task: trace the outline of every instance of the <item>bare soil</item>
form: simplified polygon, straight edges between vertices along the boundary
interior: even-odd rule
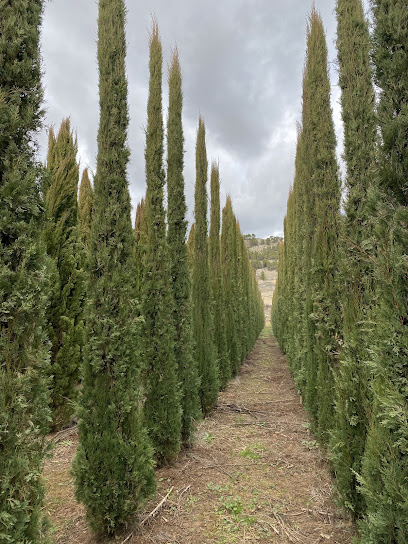
[[[157,470],[158,494],[147,505],[134,524],[129,526],[114,541],[123,544],[178,544],[283,543],[316,544],[321,543],[342,544],[351,543],[354,532],[353,524],[331,501],[332,483],[327,461],[308,429],[307,417],[295,388],[283,355],[268,327],[261,335],[238,375],[221,394],[216,408],[210,416],[199,424],[194,445],[181,453],[173,465]],[[76,503],[69,468],[77,443],[76,431],[72,429],[58,435],[54,457],[47,462],[45,474],[48,485],[47,508],[55,528],[54,541],[58,544],[94,544],[105,541],[92,535],[87,527],[84,509]]]

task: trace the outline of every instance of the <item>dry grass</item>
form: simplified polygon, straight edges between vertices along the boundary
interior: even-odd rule
[[[237,378],[220,395],[217,407],[209,418],[199,424],[194,447],[181,453],[174,465],[157,470],[158,494],[140,515],[139,520],[145,520],[142,526],[137,522],[117,538],[116,542],[128,544],[170,544],[291,543],[314,544],[327,542],[333,544],[351,543],[354,527],[336,508],[331,499],[332,484],[326,461],[309,432],[305,413],[296,392],[283,355],[267,328],[259,339]],[[46,466],[46,477],[49,485],[48,510],[57,529],[54,537],[57,544],[96,544],[96,540],[87,529],[83,509],[75,502],[69,468],[76,445],[76,437],[72,435],[59,442],[52,460]]]

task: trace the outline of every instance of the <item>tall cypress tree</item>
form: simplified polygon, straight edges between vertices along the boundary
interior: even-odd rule
[[[164,140],[162,109],[162,49],[157,22],[154,20],[150,40],[150,73],[145,156],[146,166],[147,198],[146,218],[147,224],[147,234],[142,293],[144,324],[143,338],[144,336],[147,390],[146,411],[146,420],[157,460],[160,465],[173,459],[179,453],[181,438],[181,411],[177,364],[174,351],[175,333],[173,318],[174,301],[172,296],[169,254],[166,236],[165,213],[163,203],[163,194],[165,179],[163,164],[163,154]]]
[[[284,301],[281,292],[281,286],[284,282],[283,272],[284,264],[284,243],[283,241],[279,243],[278,258],[278,265],[277,270],[278,274],[273,295],[271,311],[271,320],[272,328],[273,332],[277,339],[280,345],[282,345],[282,319],[281,321],[282,313],[282,308]]]
[[[49,333],[52,345],[51,354],[51,404],[54,428],[59,428],[68,423],[73,414],[73,405],[76,395],[80,367],[83,329],[81,320],[84,295],[84,274],[82,269],[83,259],[78,237],[77,216],[77,199],[79,175],[79,166],[76,160],[77,150],[77,142],[71,129],[69,119],[64,119],[57,136],[51,130],[47,168],[49,179],[44,197],[48,218],[48,225],[44,232],[48,254],[54,260],[55,272],[50,306],[48,311]]]
[[[178,367],[178,376],[181,387],[182,429],[182,442],[188,442],[191,437],[195,422],[199,418],[200,412],[198,369],[194,354],[193,343],[192,314],[191,281],[189,269],[187,243],[186,245],[187,224],[186,215],[187,209],[185,196],[183,171],[184,165],[184,139],[182,123],[182,78],[177,48],[173,53],[169,73],[169,106],[167,126],[167,172],[168,194],[168,232],[167,236],[171,268],[172,289],[174,298],[173,317],[175,328],[175,341],[174,352]]]
[[[215,342],[218,358],[218,363],[220,386],[224,388],[231,376],[231,374],[227,351],[225,321],[224,313],[225,305],[224,295],[222,287],[221,253],[220,244],[220,228],[221,224],[220,215],[220,187],[219,166],[213,162],[211,169],[210,183],[211,189],[211,214],[209,246],[210,271],[213,302]]]
[[[241,312],[242,320],[242,330],[243,332],[241,341],[242,349],[242,359],[246,358],[252,346],[250,340],[251,332],[250,334],[251,325],[250,321],[252,312],[250,312],[249,303],[249,263],[247,257],[247,252],[243,234],[242,234],[238,220],[237,222],[239,251],[241,260],[240,266],[241,288],[242,303],[241,304],[242,308]]]
[[[303,131],[303,127],[299,125],[297,143],[295,165],[295,175],[293,187],[294,197],[293,207],[294,205],[293,216],[295,221],[293,247],[294,276],[293,289],[293,339],[293,360],[290,362],[296,385],[301,393],[305,395],[305,367],[304,365],[306,350],[304,331],[304,323],[306,319],[305,309],[306,293],[305,279],[307,273],[304,267],[306,257],[303,252],[305,232],[309,226],[309,221],[305,214],[307,200],[305,190],[305,178],[307,169],[306,156],[307,151],[306,136]]]
[[[362,543],[402,543],[408,541],[408,508],[407,493],[408,471],[408,413],[407,390],[408,362],[408,285],[407,258],[408,236],[408,150],[407,145],[408,123],[408,29],[407,6],[405,1],[372,0],[374,25],[372,57],[374,62],[374,78],[379,91],[378,117],[381,134],[378,175],[379,190],[375,228],[377,247],[375,270],[375,285],[377,293],[377,302],[374,313],[375,328],[370,353],[370,366],[373,371],[371,390],[373,397],[365,452],[362,465],[361,491],[366,501],[366,516],[362,526]]]
[[[314,425],[325,442],[333,424],[334,371],[337,365],[340,326],[339,319],[339,281],[337,272],[339,264],[340,185],[335,151],[336,143],[330,103],[330,86],[327,63],[327,49],[322,21],[314,7],[308,21],[306,62],[303,78],[302,128],[298,136],[294,187],[289,194],[287,212],[284,222],[285,241],[280,251],[279,284],[273,311],[274,329],[283,348],[287,352],[289,363],[298,386],[303,394]]]
[[[341,273],[343,277],[342,298],[342,327],[343,345],[339,359],[339,368],[336,379],[336,416],[330,444],[332,460],[335,468],[337,489],[343,503],[358,516],[364,512],[364,502],[357,486],[356,474],[361,473],[361,461],[364,450],[369,408],[369,377],[366,366],[367,354],[371,341],[367,328],[373,296],[373,264],[367,257],[367,252],[372,252],[372,208],[370,203],[375,175],[377,130],[375,112],[375,100],[370,63],[370,38],[361,0],[337,0],[337,42],[339,66],[339,80],[342,93],[341,99],[344,128],[344,157],[347,169],[346,182],[347,194],[341,248]]]
[[[219,389],[219,381],[214,340],[214,332],[213,317],[211,309],[211,291],[208,254],[207,193],[208,166],[205,139],[205,124],[200,116],[197,134],[196,151],[196,167],[194,248],[194,259],[192,285],[193,301],[193,318],[196,347],[196,355],[198,363],[199,375],[201,381],[200,394],[202,410],[205,416],[215,405]]]
[[[146,215],[146,201],[143,197],[139,204],[138,202],[136,211],[134,232],[135,234],[135,264],[136,268],[135,281],[137,295],[139,299],[141,298],[144,269],[144,263],[146,247],[147,232]]]
[[[313,218],[309,225],[313,227],[311,271],[309,278],[306,314],[312,322],[308,328],[308,350],[306,396],[307,407],[315,419],[321,438],[327,439],[327,431],[331,428],[333,414],[334,376],[333,372],[338,350],[337,338],[339,329],[338,317],[339,309],[337,277],[340,192],[340,185],[335,151],[336,141],[330,103],[330,83],[328,75],[327,48],[323,26],[319,13],[313,8],[309,21],[307,58],[305,71],[306,105],[307,120],[303,122],[308,148],[307,155],[308,177],[311,191],[309,212]]]
[[[236,247],[237,289],[238,311],[238,337],[240,341],[240,362],[242,363],[247,354],[247,337],[248,331],[246,327],[246,318],[245,311],[246,307],[245,300],[245,289],[244,285],[245,281],[243,272],[244,262],[244,249],[242,245],[242,236],[239,223],[235,215],[236,241],[235,239]]]
[[[131,209],[126,172],[129,154],[126,144],[128,123],[127,88],[125,73],[125,8],[123,0],[99,0],[98,49],[100,105],[100,122],[98,136],[97,172],[94,183],[94,200],[89,257],[89,271],[86,337],[84,356],[83,384],[79,413],[79,429],[80,443],[74,463],[77,499],[85,504],[88,519],[95,530],[111,534],[132,515],[137,507],[154,488],[155,483],[152,462],[152,451],[143,425],[142,402],[140,391],[140,369],[142,357],[139,343],[140,331],[137,317],[138,311],[134,288],[134,238],[130,213]]]
[[[236,290],[235,247],[235,230],[234,219],[231,200],[228,196],[222,212],[221,256],[222,278],[223,293],[225,302],[226,342],[228,353],[229,368],[226,369],[226,374],[230,376],[235,375],[239,365],[239,352],[237,330],[237,302],[235,288]]]
[[[303,235],[301,239],[301,269],[304,273],[304,296],[302,302],[302,313],[304,317],[300,333],[302,353],[300,373],[299,377],[305,403],[309,410],[316,410],[317,406],[315,402],[315,383],[316,369],[313,350],[315,334],[314,324],[310,317],[313,311],[313,304],[311,286],[313,239],[315,223],[314,196],[314,189],[312,181],[311,154],[311,141],[313,137],[313,132],[311,121],[314,88],[320,85],[320,73],[316,79],[312,51],[316,36],[311,34],[311,26],[309,21],[307,32],[307,48],[305,66],[303,77],[302,108],[302,117],[301,154],[300,159],[303,164],[298,166],[302,169],[301,182],[303,189],[303,212],[302,219]],[[280,293],[283,298],[285,282],[280,282]],[[281,251],[285,252],[284,245]]]
[[[191,226],[187,242],[188,258],[190,274],[190,278],[192,276],[192,272],[194,265],[194,233],[195,227],[194,222]]]
[[[89,177],[88,169],[86,168],[83,172],[80,185],[78,201],[78,228],[79,238],[84,248],[88,248],[89,247],[91,232],[92,209],[93,201],[93,191]]]
[[[1,121],[0,142],[0,398],[0,542],[34,542],[39,544],[46,541],[43,505],[44,491],[41,478],[45,448],[45,433],[48,426],[49,414],[46,375],[48,371],[48,347],[45,335],[45,315],[49,292],[48,265],[44,249],[40,242],[43,209],[38,190],[38,183],[41,172],[36,163],[33,151],[33,133],[40,128],[42,113],[40,109],[42,98],[39,35],[43,5],[41,0],[18,0],[2,3],[0,25],[0,117]]]

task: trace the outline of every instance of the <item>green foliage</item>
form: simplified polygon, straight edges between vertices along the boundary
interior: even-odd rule
[[[236,271],[237,283],[238,321],[238,337],[240,341],[240,362],[243,362],[249,350],[248,347],[248,337],[249,333],[247,319],[248,317],[246,279],[245,262],[244,257],[245,245],[243,241],[238,221],[235,218],[236,238],[236,261],[237,273]]]
[[[252,347],[264,326],[264,306],[255,275],[255,271],[251,266],[245,242],[232,208],[232,202],[228,196],[222,214],[221,253],[222,281],[226,334],[229,365],[229,372],[234,376],[238,371],[241,364]]]
[[[312,10],[309,29],[307,59],[305,73],[305,91],[308,101],[305,107],[306,119],[302,122],[308,145],[307,152],[308,168],[313,198],[311,210],[315,218],[313,222],[312,264],[308,293],[312,315],[308,314],[313,323],[308,330],[315,333],[309,337],[309,353],[306,377],[306,403],[309,410],[315,418],[320,436],[325,440],[333,422],[333,372],[336,362],[338,349],[339,313],[338,286],[337,282],[340,191],[340,184],[335,151],[336,143],[330,103],[330,86],[327,63],[327,50],[322,21],[316,11]]]
[[[407,399],[408,349],[407,317],[408,313],[408,270],[407,263],[408,229],[407,193],[408,163],[407,135],[408,131],[408,61],[407,57],[408,37],[407,12],[406,2],[399,0],[392,2],[381,0],[372,1],[374,25],[372,59],[373,57],[375,82],[379,90],[378,118],[382,140],[379,153],[378,182],[379,188],[376,206],[376,218],[374,233],[377,245],[377,253],[374,266],[376,295],[376,302],[373,312],[374,327],[369,361],[372,374],[371,387],[372,400],[365,453],[363,458],[360,490],[367,504],[366,515],[361,525],[362,543],[402,543],[408,541],[407,521],[408,515],[408,403]]]
[[[178,362],[175,357],[176,353],[175,346],[176,334],[174,324],[174,309],[175,301],[172,295],[171,264],[166,236],[165,213],[163,205],[163,193],[165,178],[163,163],[162,73],[162,50],[157,23],[154,20],[150,41],[150,73],[145,156],[146,166],[147,197],[146,216],[147,229],[142,288],[142,311],[144,319],[143,335],[147,396],[145,408],[146,422],[158,464],[161,465],[172,460],[180,451],[182,421],[181,414]],[[170,221],[174,221],[174,208]],[[191,364],[191,351],[187,363]],[[171,161],[173,151],[170,145]]]
[[[278,260],[279,244],[282,238],[276,237],[270,237],[264,240],[260,239],[255,239],[256,244],[253,244],[253,240],[245,240],[246,246],[248,249],[255,248],[248,252],[251,263],[255,270],[265,268],[268,270],[277,270]]]
[[[345,137],[345,159],[347,168],[345,216],[338,214],[339,191],[334,153],[335,140],[331,120],[324,37],[321,22],[313,10],[310,20],[307,59],[304,77],[302,128],[299,132],[294,185],[289,197],[284,227],[285,241],[280,247],[278,281],[273,300],[272,317],[275,334],[286,353],[297,384],[303,394],[320,438],[326,441],[329,435],[329,446],[337,481],[337,492],[342,503],[360,518],[361,542],[365,544],[407,543],[408,436],[407,371],[408,349],[407,321],[408,307],[406,249],[408,245],[408,224],[407,201],[408,156],[406,142],[408,127],[407,83],[408,63],[406,52],[408,44],[406,1],[373,0],[373,46],[371,51],[379,100],[376,119],[369,56],[369,32],[360,0],[337,0],[340,79]],[[377,120],[382,139],[378,147]]]
[[[141,202],[137,205],[134,230],[135,236],[135,279],[136,293],[140,301],[142,290],[145,258],[147,239],[146,207],[146,199],[142,198]]]
[[[178,367],[178,379],[181,385],[182,429],[182,441],[187,444],[191,439],[196,420],[200,417],[201,409],[199,397],[199,391],[198,368],[194,353],[193,338],[191,282],[186,241],[187,225],[186,215],[187,209],[185,196],[183,171],[184,165],[184,138],[182,124],[182,79],[177,49],[173,53],[169,74],[169,109],[167,127],[167,172],[168,194],[168,232],[167,236],[171,268],[172,293],[174,298],[173,311],[173,317],[175,328],[175,344],[174,348],[175,356]]]
[[[407,129],[408,107],[407,98],[408,62],[406,49],[407,45],[407,6],[405,0],[371,0],[374,20],[374,25],[372,59],[374,63],[374,73],[375,81],[380,91],[379,103],[377,113],[382,139],[379,179],[380,186],[383,191],[392,201],[404,206],[407,206],[407,173],[408,167],[407,144]]]
[[[279,246],[278,269],[278,277],[276,281],[275,288],[273,295],[271,311],[271,323],[273,332],[283,350],[285,351],[285,346],[283,342],[284,334],[283,323],[284,315],[285,317],[283,306],[284,298],[283,300],[284,275],[283,276],[284,264],[283,260],[284,258],[284,244],[282,240]],[[282,283],[282,289],[280,288]]]
[[[217,399],[219,388],[219,379],[214,338],[214,326],[211,302],[211,289],[208,252],[207,221],[207,190],[208,166],[205,139],[205,128],[203,120],[200,116],[196,146],[196,176],[194,217],[195,215],[194,238],[194,257],[192,273],[193,315],[194,334],[196,345],[196,355],[198,364],[199,376],[201,382],[200,391],[201,407],[204,415],[208,414],[215,404]]]
[[[191,226],[187,242],[188,258],[189,265],[190,271],[190,276],[194,265],[194,233],[195,227],[194,222]]]
[[[43,208],[38,189],[41,171],[35,161],[32,136],[40,127],[42,113],[40,107],[42,100],[39,36],[43,4],[40,0],[17,0],[13,2],[1,2],[0,43],[0,183],[0,452],[0,542],[5,543],[46,543],[47,539],[43,502],[42,468],[46,447],[44,438],[48,427],[50,416],[48,405],[49,399],[46,377],[49,371],[49,348],[45,334],[46,329],[45,312],[48,304],[49,286],[48,262],[40,237],[43,221]]]
[[[93,199],[93,191],[89,177],[88,169],[84,169],[80,185],[78,201],[78,228],[79,238],[86,251],[89,247],[91,232],[92,211]]]
[[[220,246],[220,183],[219,168],[217,164],[213,163],[211,169],[210,181],[211,191],[211,217],[209,243],[210,272],[213,301],[214,328],[215,334],[214,338],[218,357],[218,366],[220,383],[220,387],[224,388],[231,376],[226,343],[226,330],[224,313],[225,303],[222,285],[221,251]]]
[[[222,276],[225,305],[224,309],[226,329],[226,340],[228,351],[230,369],[229,372],[231,376],[235,375],[239,367],[240,361],[240,348],[238,334],[237,297],[236,256],[236,233],[235,218],[233,212],[231,198],[227,197],[226,203],[223,209],[222,214],[221,253]]]
[[[279,284],[274,296],[273,311],[273,327],[278,339],[286,353],[297,384],[305,398],[307,407],[321,438],[327,440],[333,419],[334,369],[337,363],[339,327],[338,319],[339,307],[337,281],[340,189],[335,152],[336,144],[330,104],[330,87],[327,65],[327,50],[322,22],[314,7],[309,18],[306,61],[303,82],[303,96],[302,127],[299,131],[297,148],[294,186],[289,195],[287,213],[284,224],[284,245],[280,247],[279,264]]]
[[[370,42],[368,28],[360,0],[337,0],[337,19],[338,23],[337,40],[342,110],[345,137],[344,154],[347,169],[346,184],[347,191],[345,208],[346,214],[342,230],[340,269],[343,283],[342,292],[342,331],[343,343],[339,358],[339,366],[336,378],[336,416],[330,442],[331,456],[337,477],[336,482],[337,492],[343,504],[358,516],[364,512],[364,500],[357,488],[356,474],[361,473],[361,460],[364,451],[369,409],[368,371],[365,362],[371,341],[368,320],[374,292],[372,263],[367,257],[369,249],[375,247],[372,238],[372,212],[369,197],[375,175],[377,128],[374,107],[374,94],[369,53]]]
[[[100,121],[98,135],[97,173],[94,182],[94,197],[89,256],[89,271],[86,332],[83,372],[83,383],[79,412],[79,430],[80,442],[73,468],[76,480],[76,496],[85,506],[89,522],[96,531],[112,534],[134,514],[137,508],[154,489],[155,485],[151,447],[143,424],[142,399],[140,388],[140,372],[142,357],[140,342],[141,328],[137,317],[139,313],[134,287],[134,238],[130,215],[130,199],[126,174],[129,153],[126,145],[128,121],[127,88],[125,73],[125,7],[122,0],[99,0],[98,47],[100,106]]]
[[[51,353],[51,404],[54,428],[60,428],[69,423],[73,413],[73,406],[76,396],[83,339],[82,309],[84,297],[84,273],[81,267],[84,260],[82,247],[79,242],[77,220],[77,199],[79,172],[79,166],[76,161],[77,144],[70,127],[70,122],[67,118],[62,123],[56,138],[51,128],[49,136],[49,149],[47,163],[48,181],[44,195],[48,221],[44,234],[47,250],[54,263],[53,286],[50,306],[48,310],[49,334],[52,346]]]

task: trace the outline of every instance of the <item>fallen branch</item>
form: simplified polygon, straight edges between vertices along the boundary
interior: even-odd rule
[[[256,419],[258,419],[254,412],[260,413],[264,413],[257,410],[252,411],[247,408],[243,406],[238,406],[234,404],[228,404],[224,403],[226,404],[217,404],[216,408],[221,409],[226,408],[232,411],[242,414],[248,414],[255,418]]]
[[[258,517],[260,517],[260,519],[266,520],[262,522],[265,523],[272,528],[277,535],[281,534],[279,532],[279,531],[272,522],[272,520],[269,516],[263,515]]]
[[[171,488],[156,507],[141,521],[140,525],[143,526],[147,521],[156,516],[163,506],[172,492],[174,488],[174,486],[171,487]]]
[[[135,534],[132,532],[125,538],[126,539],[122,541],[121,544],[124,544],[129,541],[129,539]]]
[[[184,494],[191,488],[191,484],[189,484],[179,495],[177,503],[177,507],[178,509],[180,508],[181,500]]]
[[[295,544],[300,544],[305,541],[300,538],[298,533],[291,528],[290,526],[285,523],[283,519],[277,512],[273,512],[273,514],[275,518],[279,524],[283,533],[288,537],[289,541]]]

